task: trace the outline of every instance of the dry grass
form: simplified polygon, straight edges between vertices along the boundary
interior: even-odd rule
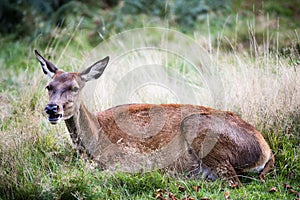
[[[282,124],[282,127],[291,120],[291,117],[295,117],[299,114],[300,104],[300,77],[299,66],[291,66],[288,59],[281,58],[277,61],[276,56],[272,56],[269,58],[257,58],[253,62],[249,57],[233,55],[226,55],[221,59],[224,59],[220,66],[222,67],[221,71],[225,92],[225,109],[234,111],[241,115],[245,120],[257,126],[263,124],[266,128],[278,124]]]

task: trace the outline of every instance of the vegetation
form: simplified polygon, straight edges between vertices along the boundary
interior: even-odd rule
[[[299,6],[292,1],[279,2],[267,1],[247,1],[216,1],[212,4],[207,1],[189,1],[190,10],[181,9],[184,1],[161,1],[151,4],[144,0],[122,1],[102,1],[98,3],[91,1],[33,1],[29,0],[11,1],[1,1],[0,32],[1,36],[0,63],[1,68],[0,85],[0,199],[185,199],[299,199],[300,185],[300,73]],[[248,174],[241,178],[245,187],[233,190],[225,181],[208,182],[201,180],[190,180],[181,175],[176,176],[166,173],[155,172],[134,174],[103,172],[94,168],[94,163],[81,157],[73,148],[64,123],[57,126],[50,126],[43,111],[47,100],[47,95],[44,89],[46,81],[33,54],[33,48],[40,49],[50,59],[67,70],[78,69],[83,63],[82,58],[95,48],[98,43],[107,39],[117,33],[130,29],[151,26],[167,27],[183,32],[203,46],[208,55],[212,57],[223,84],[224,94],[222,108],[235,112],[262,132],[274,153],[276,162],[275,169],[267,175],[265,183],[260,182],[256,175]],[[183,76],[188,77],[193,88],[201,88],[201,84],[194,77],[192,70],[188,71],[180,61],[172,60],[168,64],[178,69]],[[135,53],[131,59],[138,63],[156,61],[162,58],[159,53],[147,51]],[[108,84],[103,85],[102,109],[111,106],[104,90],[114,89]],[[126,61],[121,67],[130,69],[130,61]],[[126,45],[126,41],[114,41],[121,46]],[[145,99],[148,94],[141,94]],[[211,106],[208,101],[205,105]],[[153,38],[159,37],[154,34]]]

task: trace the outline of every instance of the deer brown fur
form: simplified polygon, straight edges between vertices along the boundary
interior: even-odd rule
[[[260,177],[263,181],[266,174],[274,164],[274,157],[268,145],[261,134],[252,126],[241,119],[233,113],[195,105],[169,104],[130,104],[117,106],[104,111],[93,114],[85,107],[80,98],[80,93],[86,82],[100,77],[108,62],[108,57],[99,61],[80,73],[69,73],[61,70],[44,58],[35,50],[35,54],[41,65],[44,73],[50,76],[51,80],[47,87],[50,99],[45,110],[49,117],[50,124],[56,124],[63,118],[73,142],[80,152],[85,152],[103,168],[108,169],[113,165],[117,170],[117,165],[132,162],[129,168],[138,166],[134,171],[141,170],[144,165],[148,165],[148,169],[163,168],[180,172],[185,172],[193,176],[200,176],[210,179],[224,178],[237,186],[242,186],[237,174],[249,171],[256,171],[260,173]]]

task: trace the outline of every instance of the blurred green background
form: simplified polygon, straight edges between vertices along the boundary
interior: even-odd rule
[[[258,40],[261,38],[260,33],[261,29],[268,25],[269,30],[289,32],[299,28],[300,16],[300,0],[295,0],[277,1],[267,0],[263,1],[255,0],[244,1],[218,0],[211,1],[207,0],[162,0],[158,1],[138,0],[106,0],[98,1],[86,0],[88,1],[78,0],[71,1],[65,0],[51,0],[47,1],[35,0],[2,0],[0,3],[0,32],[2,40],[9,35],[9,39],[32,41],[41,36],[44,40],[55,37],[54,30],[68,28],[69,31],[76,27],[80,30],[85,31],[90,43],[95,45],[112,34],[135,27],[154,26],[159,26],[168,27],[179,30],[188,34],[193,34],[194,30],[206,35],[209,22],[210,34],[216,35],[222,31],[229,35],[235,31],[237,23],[240,23],[242,27],[247,27],[249,22],[254,20],[258,27],[255,31]],[[248,41],[249,37],[247,28],[240,28],[238,42],[241,43]],[[291,45],[291,35],[285,35],[283,45]]]

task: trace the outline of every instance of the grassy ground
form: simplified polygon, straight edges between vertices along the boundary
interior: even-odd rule
[[[206,33],[194,31],[193,38],[203,45],[216,62],[217,70],[221,75],[225,93],[223,109],[234,111],[260,130],[268,142],[275,155],[275,168],[267,175],[265,183],[260,182],[256,175],[250,174],[241,177],[244,187],[237,189],[233,189],[221,180],[214,182],[206,182],[202,180],[190,180],[182,176],[174,176],[157,172],[141,174],[134,174],[102,172],[93,168],[93,162],[82,159],[73,148],[68,134],[64,125],[50,126],[44,114],[44,107],[47,102],[46,92],[44,88],[47,80],[43,76],[38,64],[33,55],[33,48],[42,48],[45,42],[38,38],[32,43],[21,41],[16,42],[7,37],[1,38],[2,47],[0,51],[1,64],[0,89],[0,199],[176,199],[296,199],[300,191],[300,111],[300,92],[299,53],[295,47],[300,44],[296,34],[286,46],[289,52],[281,51],[280,46],[285,46],[281,41],[281,37],[288,38],[286,32],[279,30],[273,34],[268,27],[257,33],[250,24],[246,27],[249,43],[244,43],[243,34],[239,35],[239,30],[245,30],[236,23],[232,32],[227,29],[219,35],[210,33],[217,32],[213,22],[202,27],[208,31]],[[58,30],[55,34],[56,38],[47,42],[45,52],[66,69],[72,69],[74,64],[77,68],[81,63],[80,58],[93,48],[86,37],[86,31],[73,29],[68,31]],[[143,56],[148,58],[161,58],[156,55],[150,56],[146,54],[139,57],[143,62]],[[194,83],[195,87],[200,84]],[[106,85],[107,90],[111,89]]]

